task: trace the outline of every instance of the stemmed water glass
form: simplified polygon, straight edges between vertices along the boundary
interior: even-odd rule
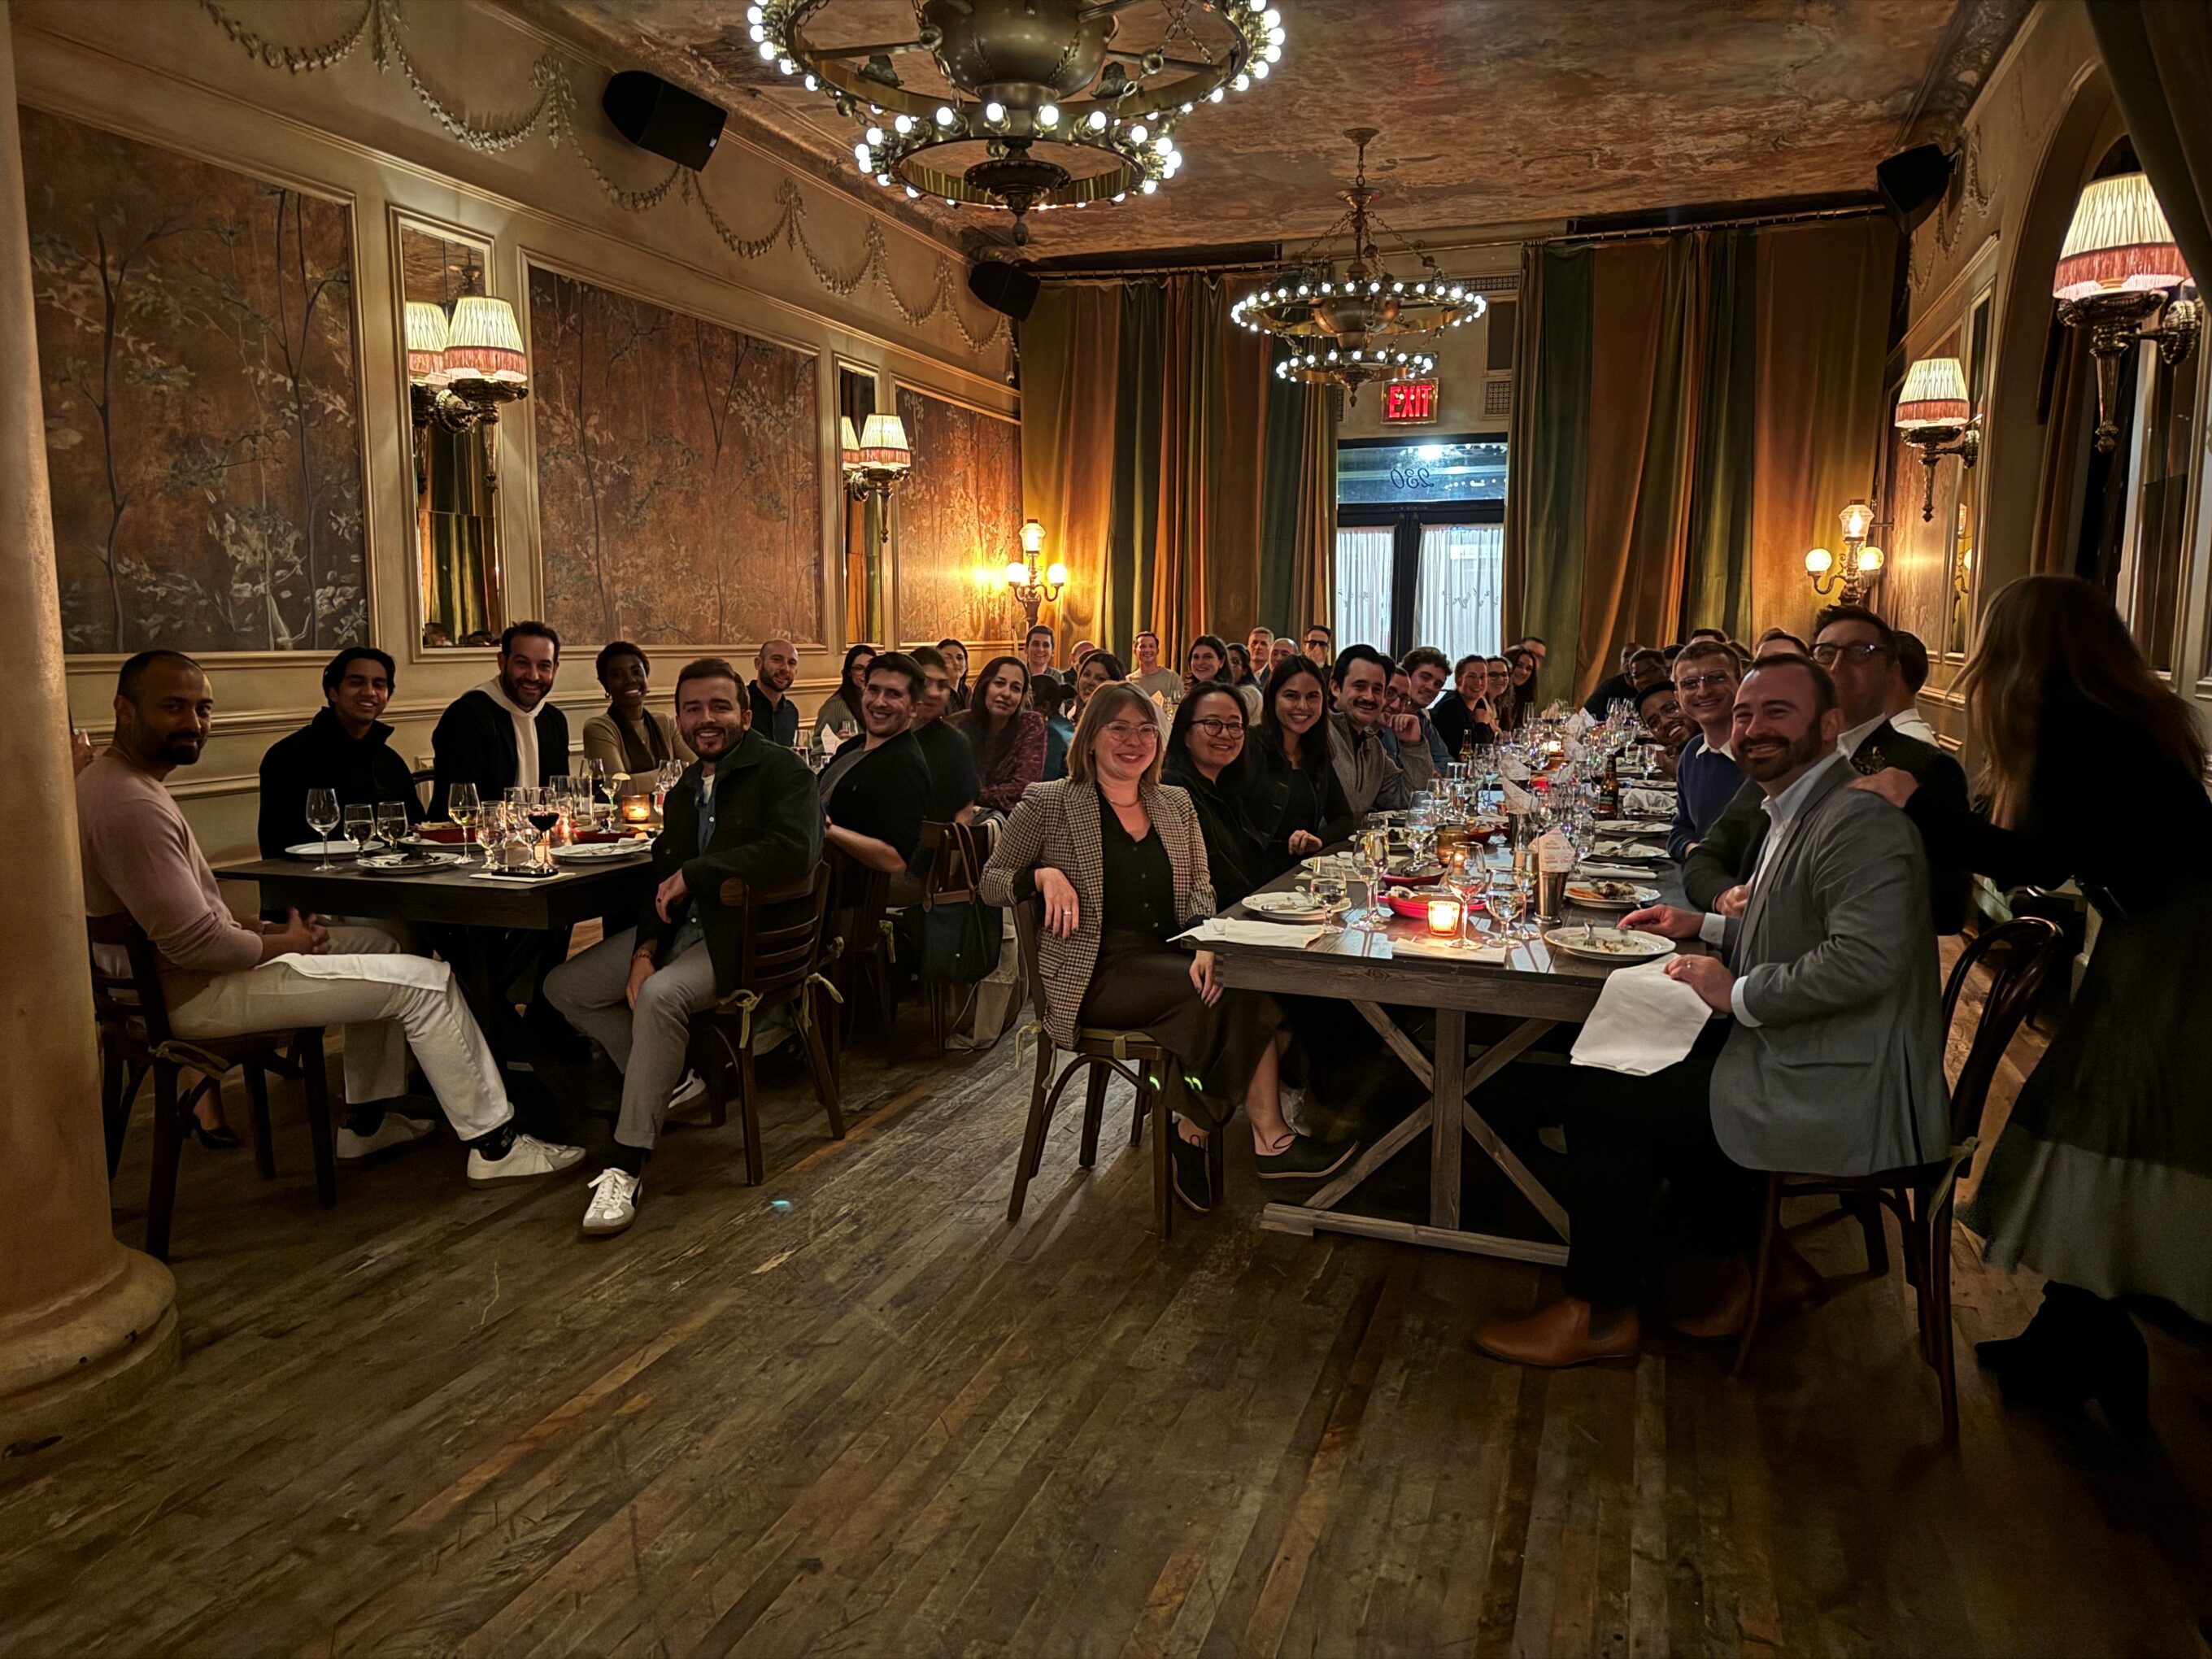
[[[1492,874],[1489,866],[1478,849],[1469,848],[1464,855],[1455,860],[1447,870],[1444,884],[1459,901],[1461,907],[1460,944],[1464,947],[1474,944],[1474,907],[1491,884]]]
[[[305,820],[317,833],[319,842],[320,861],[315,868],[326,872],[334,867],[330,858],[330,835],[341,823],[341,813],[335,790],[329,788],[312,788],[307,792],[305,807]]]
[[[372,804],[349,804],[343,808],[343,838],[352,841],[357,853],[366,854],[375,837],[374,812]]]
[[[1313,901],[1323,912],[1323,931],[1325,934],[1335,934],[1342,930],[1344,915],[1349,902],[1348,883],[1343,876],[1331,872],[1325,866],[1304,882]]]
[[[1490,914],[1504,927],[1504,939],[1508,943],[1527,937],[1520,925],[1528,910],[1530,895],[1527,878],[1518,872],[1498,872],[1492,875],[1484,900]]]
[[[390,848],[396,850],[410,834],[410,825],[405,804],[398,802],[382,802],[375,807],[374,821],[379,838]]]

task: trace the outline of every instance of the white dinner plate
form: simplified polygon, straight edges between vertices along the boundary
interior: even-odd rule
[[[1598,841],[1592,846],[1591,851],[1601,857],[1633,860],[1665,861],[1667,855],[1663,848],[1645,843],[1616,839]]]
[[[1301,867],[1309,874],[1334,874],[1354,879],[1358,879],[1356,862],[1346,855],[1340,854],[1306,856],[1300,860]]]
[[[625,840],[613,842],[591,842],[553,848],[552,857],[562,863],[586,864],[617,861],[651,853],[653,843],[648,840]]]
[[[1574,957],[1614,963],[1647,962],[1674,953],[1675,942],[1654,933],[1625,931],[1609,927],[1569,924],[1546,930],[1543,936],[1547,944],[1555,950]]]
[[[360,845],[353,840],[345,838],[334,838],[326,842],[307,842],[287,847],[284,850],[287,856],[300,859],[336,859],[356,857],[360,851]]]
[[[1626,911],[1660,902],[1661,890],[1628,881],[1604,878],[1571,880],[1565,889],[1566,897],[1572,902],[1584,908]]]
[[[358,860],[357,867],[365,874],[385,876],[429,874],[459,867],[471,861],[457,853],[443,848],[430,851],[389,852],[366,855]]]
[[[1664,834],[1671,827],[1668,823],[1652,819],[1621,819],[1599,820],[1595,827],[1601,832],[1610,835],[1632,837],[1654,834]]]
[[[1288,923],[1310,924],[1326,921],[1328,913],[1324,908],[1314,902],[1309,896],[1293,891],[1255,891],[1241,901],[1244,908],[1253,915],[1266,920]]]

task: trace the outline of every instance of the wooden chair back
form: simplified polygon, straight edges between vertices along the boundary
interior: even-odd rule
[[[1040,1021],[1047,1019],[1050,1008],[1040,962],[1038,945],[1042,921],[1043,901],[1040,893],[1013,907],[1013,917],[1021,972],[1036,1018]],[[1052,1039],[1046,1036],[1039,1040],[1048,1044]]]
[[[827,863],[817,865],[809,874],[787,882],[770,884],[733,879],[724,883],[719,893],[721,904],[738,914],[738,988],[755,993],[764,1005],[793,1000],[818,967],[831,879]]]
[[[1942,1003],[1946,1032],[1950,1030],[1968,975],[1977,965],[1988,964],[1990,975],[1987,994],[1951,1097],[1951,1134],[1955,1146],[1977,1133],[1990,1085],[2013,1038],[2034,1006],[2045,977],[2063,949],[2063,936],[2057,926],[2043,918],[2019,917],[1983,930],[1964,947],[1946,984]]]
[[[126,911],[87,918],[90,965],[97,1023],[132,1043],[150,1049],[172,1040],[173,1033],[151,940]],[[120,971],[109,969],[101,963],[101,947],[125,951],[128,968]]]

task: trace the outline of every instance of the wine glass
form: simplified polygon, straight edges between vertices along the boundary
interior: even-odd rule
[[[320,861],[316,867],[319,871],[327,872],[333,868],[330,857],[330,834],[342,821],[335,790],[328,788],[311,788],[307,794],[305,811],[306,821],[316,831],[320,842]]]
[[[396,848],[410,834],[410,825],[405,804],[398,802],[384,802],[377,805],[374,813],[374,822],[379,837],[388,848]]]
[[[1460,941],[1463,947],[1474,943],[1475,902],[1484,896],[1491,883],[1491,872],[1486,860],[1473,848],[1467,854],[1454,860],[1447,872],[1444,884],[1460,902],[1462,922]]]
[[[1357,919],[1362,927],[1388,922],[1391,914],[1383,902],[1382,877],[1388,867],[1389,834],[1387,826],[1375,826],[1362,830],[1358,842],[1361,872],[1368,886],[1369,902]]]
[[[463,832],[462,845],[465,857],[467,848],[474,844],[470,830],[480,815],[481,805],[478,790],[473,783],[460,782],[452,785],[448,792],[447,810],[449,817]]]
[[[532,787],[526,792],[524,807],[528,821],[541,842],[551,834],[560,823],[562,811],[559,798],[550,787]]]
[[[1340,932],[1349,898],[1349,884],[1343,876],[1324,871],[1307,878],[1305,883],[1315,902],[1322,909],[1324,916],[1323,932],[1332,934]]]
[[[1492,877],[1485,896],[1486,906],[1492,916],[1502,924],[1504,930],[1503,937],[1508,944],[1521,936],[1519,924],[1526,911],[1528,895],[1524,879],[1516,872],[1499,872]]]
[[[374,806],[368,804],[349,804],[343,808],[343,838],[352,841],[357,852],[366,854],[375,837]]]

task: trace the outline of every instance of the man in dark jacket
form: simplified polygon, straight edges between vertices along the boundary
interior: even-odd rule
[[[331,788],[341,806],[403,804],[411,824],[422,815],[406,761],[388,746],[392,729],[380,720],[397,683],[393,659],[373,647],[352,647],[339,652],[323,670],[322,684],[327,705],[306,726],[268,748],[260,763],[258,842],[264,858],[275,858],[287,848],[318,838],[303,815],[308,790]]]
[[[560,641],[557,634],[543,622],[526,621],[510,625],[501,636],[495,677],[455,700],[443,713],[433,733],[435,778],[431,812],[438,817],[447,817],[449,791],[456,781],[473,783],[483,805],[501,800],[508,787],[520,784],[539,786],[571,770],[566,715],[549,700],[558,667]]]
[[[789,695],[800,664],[795,643],[780,636],[764,640],[756,656],[756,674],[749,690],[751,728],[766,738],[789,749],[797,747],[799,711]]]
[[[1934,798],[1964,810],[1967,797],[1966,778],[1958,763],[1940,749],[1896,731],[1886,712],[1899,672],[1894,634],[1887,623],[1863,607],[1835,605],[1822,611],[1814,636],[1814,659],[1831,673],[1845,725],[1838,746],[1861,775],[1894,767],[1905,770]],[[1746,885],[1754,872],[1768,822],[1755,787],[1747,783],[1683,862],[1683,885],[1692,906],[1724,915],[1740,915]],[[1939,934],[1958,933],[1964,926],[1971,906],[1971,872],[1948,867],[1930,867],[1929,896],[1933,925]]]
[[[663,830],[653,850],[657,885],[635,928],[616,934],[556,969],[545,980],[546,998],[580,1030],[599,1041],[625,1076],[610,1166],[595,1177],[583,1225],[587,1235],[621,1231],[630,1224],[641,1194],[641,1176],[682,1074],[690,1018],[736,988],[741,915],[720,905],[720,889],[729,880],[781,884],[804,877],[821,860],[823,818],[806,766],[791,750],[750,730],[746,685],[726,660],[704,658],[684,667],[675,686],[678,729],[698,757],[665,798]]]

